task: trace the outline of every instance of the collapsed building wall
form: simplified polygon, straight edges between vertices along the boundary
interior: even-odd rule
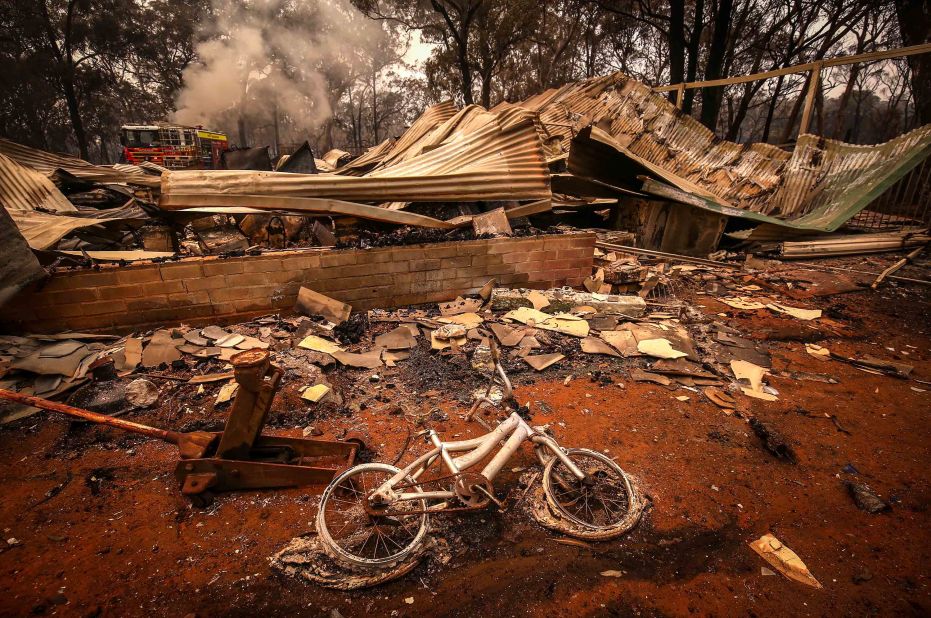
[[[592,232],[517,238],[502,238],[367,249],[288,251],[222,259],[213,257],[57,272],[44,284],[30,286],[0,310],[0,325],[23,332],[41,333],[65,330],[127,330],[162,323],[230,320],[292,308],[302,285],[352,305],[356,311],[452,300],[458,295],[475,293],[493,277],[503,286],[544,289],[562,286],[579,286],[592,270],[595,236]]]

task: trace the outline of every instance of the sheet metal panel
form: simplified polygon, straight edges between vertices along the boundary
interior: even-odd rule
[[[62,169],[81,179],[95,182],[135,184],[148,187],[157,187],[159,183],[159,178],[146,173],[131,173],[110,167],[94,165],[79,158],[68,155],[52,153],[33,148],[0,138],[0,153],[21,164],[47,175],[51,174],[57,169]]]
[[[455,132],[451,139],[436,148],[393,166],[373,171],[363,177],[331,175],[300,175],[265,172],[216,171],[204,170],[171,172],[162,176],[162,195],[191,195],[206,190],[214,193],[238,195],[268,195],[302,197],[326,197],[354,201],[403,201],[410,202],[544,199],[550,197],[549,172],[532,113],[516,108],[497,114],[481,111],[486,117],[483,125],[469,133]],[[165,200],[165,207],[172,209],[184,208],[178,200]]]
[[[874,147],[853,145],[803,134],[791,153],[769,144],[740,144],[720,139],[698,121],[680,112],[666,97],[618,72],[614,74],[570,84],[554,92],[549,91],[518,104],[526,109],[539,111],[541,124],[547,132],[560,138],[562,150],[569,153],[572,138],[587,125],[595,125],[611,136],[621,153],[652,169],[652,175],[698,199],[688,202],[721,212],[785,226],[831,231],[850,218],[931,153],[931,124]],[[642,188],[631,178],[631,188]],[[665,198],[671,193],[663,189]]]

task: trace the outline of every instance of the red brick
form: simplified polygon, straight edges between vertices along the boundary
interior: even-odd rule
[[[182,280],[172,280],[170,281],[166,281],[143,284],[144,296],[162,295],[186,291]]]
[[[344,252],[334,252],[321,255],[320,258],[321,267],[327,269],[334,267],[352,265],[356,264],[356,253],[351,251],[346,251]]]
[[[125,299],[139,297],[144,295],[144,286],[141,284],[134,284],[130,285],[124,285],[112,287],[104,287],[96,289],[96,297],[102,300]]]
[[[279,272],[284,270],[283,262],[279,259],[255,259],[243,261],[243,273],[258,273]]]
[[[126,311],[126,302],[118,300],[110,300],[106,301],[101,301],[85,303],[80,304],[82,314],[86,316],[99,315],[111,313],[118,313]]]
[[[245,287],[228,287],[212,290],[208,290],[208,294],[212,304],[228,302],[242,299],[249,298],[249,288]]]
[[[169,301],[172,306],[185,305],[209,304],[210,300],[209,295],[207,291],[198,291],[194,292],[188,292],[169,294]]]
[[[516,252],[514,253],[509,253],[501,255],[502,262],[510,264],[513,263],[520,263],[527,262],[530,258],[531,252]]]
[[[42,320],[80,316],[84,315],[81,308],[82,303],[63,302],[63,303],[43,309],[42,314]],[[37,316],[27,307],[22,307],[21,310],[17,311],[14,319],[26,321],[32,321]],[[8,306],[6,310],[13,309]]]
[[[128,311],[135,312],[152,310],[167,307],[169,303],[167,295],[153,295],[138,299],[130,299],[126,301],[126,307]]]
[[[410,273],[412,282],[435,281],[440,281],[448,279],[456,274],[460,269],[438,270],[427,270]]]
[[[501,254],[527,251],[543,247],[538,239],[529,238],[527,239],[498,239],[490,240],[486,250],[487,254]]]
[[[515,273],[505,274],[498,277],[499,283],[504,286],[509,286],[527,282],[529,279],[529,274],[525,272],[520,273]]]
[[[457,255],[483,255],[487,253],[486,249],[487,247],[487,241],[482,240],[478,241],[470,241],[459,244],[457,248]]]
[[[591,249],[579,248],[573,249],[562,249],[557,251],[557,259],[572,259],[583,258],[587,256],[593,256],[593,252]]]
[[[268,304],[256,299],[244,299],[235,301],[234,300],[235,312],[270,312]]]
[[[131,266],[124,269],[120,269],[117,273],[117,282],[120,284],[130,284],[147,283],[157,281],[161,281],[161,276],[157,265],[147,265],[145,266]]]
[[[184,288],[189,292],[221,288],[227,286],[224,276],[216,275],[218,276],[208,276],[192,279],[188,279],[183,281]]]
[[[472,265],[473,258],[470,256],[460,256],[456,257],[442,258],[440,268],[444,269],[453,268],[468,267]]]
[[[471,265],[473,268],[477,267],[481,267],[489,265],[503,264],[503,256],[498,254],[499,255],[477,255],[472,258]]]
[[[70,303],[91,302],[95,301],[99,299],[97,288],[85,288],[81,289],[76,289],[68,291],[46,293],[39,295],[49,299],[49,305],[57,305]],[[103,289],[113,289],[111,288],[100,288]]]
[[[559,249],[564,249],[571,248],[574,238],[560,235],[555,235],[551,236],[544,237],[544,250]]]
[[[244,273],[238,274],[228,275],[224,277],[227,289],[238,288],[248,288],[258,286],[264,286],[274,282],[270,281],[268,273]]]
[[[458,256],[458,247],[454,244],[445,244],[443,245],[429,245],[425,247],[425,253],[427,258],[435,259],[450,258]]]
[[[411,260],[409,263],[409,270],[413,272],[431,270],[437,270],[441,268],[442,262],[440,259],[424,259],[420,260]]]
[[[203,276],[209,277],[219,275],[225,275],[243,273],[243,258],[232,258],[223,260],[211,261],[205,261],[202,265]]]
[[[204,272],[201,263],[196,262],[194,263],[170,264],[162,264],[159,268],[162,280],[166,281],[182,279],[197,278],[204,276]]]
[[[390,249],[381,248],[383,249],[372,249],[358,252],[356,256],[356,264],[375,264],[389,262],[393,261],[395,257],[393,251]]]
[[[319,269],[321,265],[319,255],[315,254],[313,255],[295,255],[282,258],[282,263],[285,269],[294,270]]]
[[[590,247],[594,248],[594,246],[596,239],[596,234],[585,234],[580,237],[578,235],[574,235],[570,244],[571,247],[576,248],[585,248]]]

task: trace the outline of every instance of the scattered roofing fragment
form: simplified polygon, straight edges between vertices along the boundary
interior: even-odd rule
[[[367,368],[371,369],[383,366],[381,358],[382,348],[377,348],[363,353],[352,353],[341,350],[335,350],[332,354],[341,364],[361,368]]]
[[[741,391],[748,396],[768,401],[773,401],[778,400],[776,396],[764,390],[762,379],[768,373],[767,369],[750,362],[742,360],[731,360],[730,365],[735,377],[739,380],[746,380],[749,386],[741,386]]]
[[[453,301],[438,304],[442,316],[448,316],[466,313],[474,313],[479,310],[484,303],[482,299],[464,298],[460,296]]]
[[[770,533],[768,533],[749,544],[752,549],[778,571],[787,577],[804,584],[821,589],[822,585],[813,576],[799,556]]]
[[[131,219],[148,218],[134,211],[122,217],[117,213],[102,211],[96,217],[87,217],[72,204],[47,177],[0,154],[0,203],[10,216],[29,245],[34,249],[47,249],[53,246],[63,237],[74,230],[99,225],[112,224]]]
[[[592,337],[587,337],[581,340],[580,345],[583,352],[594,354],[600,354],[619,357],[622,356],[616,349],[604,341],[604,340]]]
[[[632,332],[628,330],[612,330],[610,331],[600,331],[600,337],[626,357],[641,355],[640,354],[637,341]]]
[[[775,312],[789,315],[798,319],[807,321],[820,318],[823,312],[819,309],[807,309],[794,307],[779,303],[768,303],[766,307]]]
[[[511,236],[513,231],[508,221],[504,208],[498,208],[479,215],[474,216],[471,221],[476,235],[505,236]]]
[[[333,324],[340,324],[349,318],[352,309],[350,305],[324,295],[302,286],[299,290],[295,308],[298,312],[308,316],[315,315],[320,315]]]
[[[170,363],[181,358],[182,354],[178,349],[178,346],[183,344],[184,340],[180,338],[173,338],[171,330],[158,330],[153,335],[149,343],[143,350],[142,355],[141,364],[146,367],[155,367],[164,363]]]
[[[404,326],[400,326],[395,329],[387,333],[382,334],[375,337],[375,345],[390,350],[400,350],[409,349],[415,347],[417,342],[410,329]]]
[[[302,398],[313,403],[317,403],[323,399],[330,391],[330,387],[324,384],[318,384],[304,388],[301,393]]]
[[[292,173],[314,174],[318,172],[313,153],[309,143],[306,139],[292,154],[282,156],[276,166],[276,171]]]
[[[464,312],[448,316],[443,316],[436,319],[437,322],[448,324],[458,324],[463,326],[467,329],[475,328],[482,324],[484,320],[480,315],[470,312]]]
[[[314,335],[309,335],[299,342],[298,347],[307,349],[332,355],[336,352],[343,350],[338,344]]]
[[[502,317],[543,329],[570,335],[582,338],[587,336],[589,332],[589,325],[587,321],[571,314],[561,313],[553,315],[546,314],[538,310],[527,307],[520,307],[509,312]]]
[[[551,353],[553,354],[548,354],[529,356],[524,356],[523,360],[537,371],[541,371],[564,359],[565,355],[558,353]]]

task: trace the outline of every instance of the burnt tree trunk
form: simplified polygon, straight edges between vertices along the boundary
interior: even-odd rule
[[[685,81],[689,82],[696,81],[701,45],[701,37],[704,27],[704,0],[696,0],[695,4],[692,34],[689,41],[688,52],[688,60]],[[689,89],[684,92],[683,112],[687,114],[691,114],[696,91],[695,89]]]
[[[722,70],[728,43],[728,38],[733,7],[733,0],[721,0],[715,18],[714,27],[705,74],[705,80],[712,80],[726,77]],[[701,122],[712,131],[716,129],[717,120],[723,95],[723,87],[703,88],[702,97]]]
[[[685,9],[685,0],[672,0],[670,4],[670,23],[668,37],[668,41],[670,57],[670,84],[677,84],[685,81],[685,35],[684,31]],[[670,100],[675,101],[676,91],[670,91],[669,96]]]
[[[903,43],[906,47],[931,42],[931,0],[895,0],[896,11]],[[911,73],[911,86],[915,101],[916,111],[920,124],[931,123],[931,54],[917,54],[907,58]]]

